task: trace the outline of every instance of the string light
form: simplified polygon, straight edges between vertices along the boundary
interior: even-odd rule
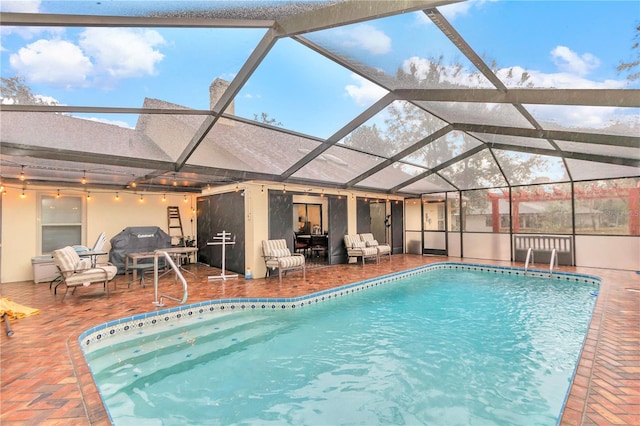
[[[26,179],[26,177],[24,171],[24,165],[22,165],[21,168],[21,172],[19,176],[19,178],[21,181],[25,181]]]
[[[81,180],[82,185],[83,184],[86,184],[87,183],[86,176],[86,171],[83,171],[83,176]]]

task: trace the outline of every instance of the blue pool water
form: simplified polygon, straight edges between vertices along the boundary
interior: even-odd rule
[[[595,283],[460,270],[437,270],[418,274],[323,303],[292,309],[254,310],[221,314],[213,318],[181,320],[149,332],[136,331],[137,339],[123,335],[95,346],[85,354],[111,418],[116,425],[168,424],[218,425],[237,424],[315,424],[556,425],[589,323],[598,287]]]

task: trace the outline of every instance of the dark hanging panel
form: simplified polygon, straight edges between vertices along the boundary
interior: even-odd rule
[[[206,243],[211,235],[211,224],[210,197],[197,197],[197,243],[198,251],[197,256],[198,262],[210,264],[211,260],[211,249]]]
[[[401,202],[396,203],[395,201],[391,203],[391,230],[392,250],[392,254],[399,254],[403,253],[404,242],[403,241],[404,237],[403,224],[403,217],[404,219],[403,208],[404,204]]]
[[[336,197],[328,197],[328,212],[329,216],[328,221],[329,261],[330,264],[346,263],[347,259],[346,250],[344,246],[344,237],[347,233],[348,225],[347,201],[345,197],[338,198]]]
[[[367,233],[371,233],[371,217],[370,206],[369,201],[361,198],[356,198],[356,212],[357,218],[356,231],[358,234]]]
[[[218,245],[207,246],[206,241],[221,241],[213,239],[218,233],[225,231],[231,234],[231,239],[235,238],[235,244],[226,246],[225,250],[226,264],[226,269],[237,273],[244,274],[245,268],[245,231],[244,192],[233,192],[203,197],[202,201],[199,200],[199,208],[207,208],[208,214],[198,211],[198,218],[203,217],[203,225],[198,220],[198,246],[206,246],[204,257],[208,259],[207,263],[211,266],[222,268],[222,246]],[[204,200],[204,199],[208,199],[208,207]],[[208,228],[204,228],[208,223]]]
[[[269,239],[285,239],[290,250],[294,252],[293,241],[293,196],[284,192],[269,190],[269,229],[268,231]]]

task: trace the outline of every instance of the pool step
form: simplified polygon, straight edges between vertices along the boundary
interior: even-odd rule
[[[119,350],[115,351],[103,352],[97,357],[88,357],[91,369],[104,397],[108,397],[127,388],[144,387],[163,379],[170,374],[190,369],[194,365],[204,363],[231,353],[244,350],[252,345],[266,341],[284,331],[286,324],[267,318],[260,318],[250,321],[234,321],[230,324],[215,323],[210,327],[199,327],[197,334],[181,330],[177,333],[163,332],[140,344],[129,342],[125,345],[117,345]]]

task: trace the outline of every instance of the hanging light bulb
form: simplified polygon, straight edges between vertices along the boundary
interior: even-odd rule
[[[188,196],[184,195],[184,202],[187,203],[188,201],[187,197]]]
[[[165,202],[166,202],[166,194],[163,194],[162,201]]]
[[[91,198],[90,192],[88,192],[87,195],[87,200],[90,200]]]
[[[239,191],[239,187],[237,182],[235,188],[235,192],[238,192]]]
[[[144,202],[143,194],[141,194],[140,197],[139,201],[142,202]]]
[[[25,187],[22,188],[22,192],[20,196],[20,197],[24,199],[25,197],[26,199],[25,188]]]
[[[116,191],[115,200],[119,200],[119,193],[117,192]]]
[[[177,186],[176,174],[174,172],[173,177],[172,185],[175,187]]]
[[[59,198],[60,196],[60,191],[58,188],[56,198]]]
[[[87,183],[86,176],[86,171],[83,171],[83,176],[81,180],[82,185],[83,184],[86,184]]]
[[[264,185],[262,185],[261,188],[261,193],[264,193]]]
[[[132,180],[130,185],[131,187],[136,188],[137,184],[135,178],[135,174],[132,174]]]
[[[283,193],[286,193],[286,185],[283,185]]]
[[[26,179],[26,177],[24,171],[24,165],[22,165],[21,168],[21,172],[19,176],[19,178],[21,181],[25,181]]]
[[[324,189],[322,189],[321,192],[321,197],[324,197]]]

